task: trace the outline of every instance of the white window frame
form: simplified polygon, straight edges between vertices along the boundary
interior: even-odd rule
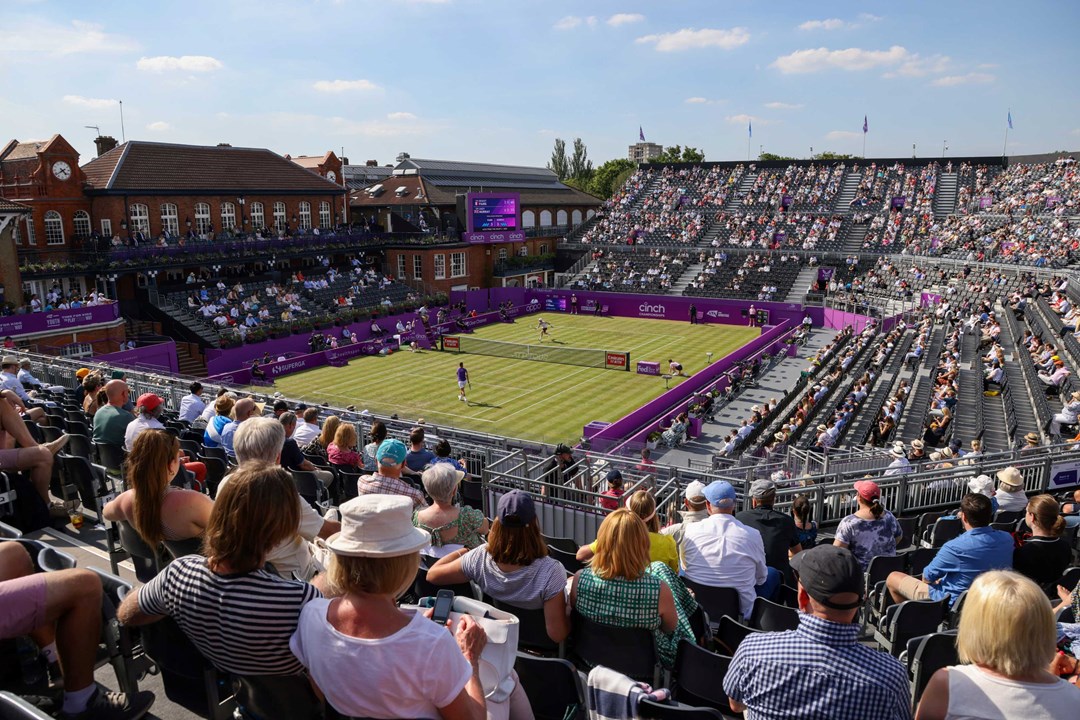
[[[278,201],[274,203],[272,207],[274,222],[274,229],[280,232],[288,229],[288,221],[286,203]]]
[[[540,227],[548,227],[552,226],[552,214],[550,210],[541,210],[539,218],[539,223]]]
[[[434,279],[441,280],[446,278],[446,256],[442,253],[433,254],[434,275]]]
[[[197,234],[202,235],[208,234],[212,231],[211,210],[211,206],[207,203],[195,203],[194,209],[195,215],[195,227]]]
[[[538,255],[545,255],[548,251],[548,247],[546,243],[543,243],[538,246]]]
[[[532,228],[536,226],[536,215],[534,211],[530,210],[525,210],[522,215],[522,228]]]
[[[399,253],[397,257],[397,275],[399,280],[404,280],[406,277],[406,257],[404,253]]]
[[[19,246],[23,245],[21,227],[20,229],[21,222],[18,218],[13,224],[13,241],[15,245]]]
[[[113,234],[111,218],[102,218],[100,222],[102,236],[108,239],[112,239]]]
[[[160,206],[162,232],[174,236],[179,236],[180,230],[178,215],[178,209],[176,205],[172,203],[165,203]],[[149,235],[149,226],[146,232]]]
[[[329,229],[332,223],[331,208],[331,204],[326,201],[321,201],[319,208],[319,227],[322,229]]]
[[[298,223],[298,229],[305,231],[311,229],[311,207],[310,203],[306,201],[299,202]]]
[[[518,257],[527,257],[529,254],[528,245],[522,245],[519,249],[517,253]]]
[[[221,226],[223,230],[235,230],[237,226],[237,222],[235,205],[231,202],[226,202],[221,205]]]
[[[148,206],[141,203],[135,203],[130,206],[130,229],[132,233],[142,231],[146,237],[150,235],[150,224]]]
[[[508,253],[505,247],[500,247],[498,251],[497,259],[500,261],[504,261],[508,258]]]
[[[73,231],[76,237],[89,237],[92,233],[92,226],[89,213],[83,210],[78,210],[73,215]]]
[[[251,203],[250,218],[253,230],[261,230],[265,225],[265,211],[263,203],[256,201]]]
[[[62,216],[55,210],[50,210],[45,213],[44,218],[44,227],[46,240],[46,244],[52,246],[59,245],[63,245],[65,241]]]
[[[413,280],[423,280],[423,263],[421,254],[413,254]]]
[[[465,252],[455,252],[450,254],[451,266],[451,278],[465,277],[468,273],[467,262],[467,257]]]
[[[27,234],[26,236],[28,245],[36,245],[36,233],[32,214],[26,216],[27,230]]]

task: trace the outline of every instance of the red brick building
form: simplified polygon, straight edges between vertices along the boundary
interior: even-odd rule
[[[308,170],[313,172],[328,180],[344,187],[345,181],[343,170],[343,160],[332,151],[328,151],[324,156],[293,156],[286,154],[285,158]]]

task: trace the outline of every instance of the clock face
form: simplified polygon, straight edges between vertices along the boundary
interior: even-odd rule
[[[72,170],[70,165],[63,161],[56,161],[52,167],[52,172],[55,177],[61,180],[68,180],[72,175]]]
[[[332,182],[336,182],[337,177],[335,172],[331,170],[327,172],[326,176],[328,180]]]

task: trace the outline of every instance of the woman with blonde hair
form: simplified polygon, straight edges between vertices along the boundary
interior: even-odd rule
[[[649,535],[650,562],[660,562],[665,564],[676,574],[679,570],[678,547],[673,537],[660,533],[660,526],[655,499],[648,490],[639,490],[625,497],[624,505],[645,522]],[[576,556],[579,561],[586,562],[595,555],[597,543],[593,543],[579,548]]]
[[[917,720],[947,720],[951,718],[1020,718],[1034,720],[1075,717],[1080,704],[1080,690],[1057,677],[1048,670],[1056,654],[1057,631],[1050,603],[1043,591],[1029,579],[1010,571],[990,571],[978,576],[968,591],[958,630],[957,647],[962,664],[937,670],[931,679],[920,702],[916,716]]]
[[[594,622],[628,628],[652,629],[664,667],[673,667],[678,642],[684,638],[694,643],[694,636],[684,612],[680,612],[675,593],[663,577],[675,577],[664,563],[650,563],[648,530],[644,521],[629,509],[621,508],[606,516],[599,529],[595,554],[589,565],[573,577],[569,601],[574,610]]]
[[[316,455],[324,459],[327,459],[328,447],[333,441],[337,430],[341,423],[340,417],[332,415],[326,419],[318,436],[301,449],[305,454]]]
[[[130,489],[120,494],[103,508],[102,513],[105,520],[130,523],[150,548],[155,548],[163,541],[180,541],[201,536],[208,525],[213,503],[209,497],[199,492],[173,487],[169,484],[178,470],[183,458],[177,438],[164,430],[148,429],[137,436],[125,463],[126,482]]]
[[[350,423],[341,423],[335,432],[333,441],[327,446],[327,458],[331,465],[342,465],[351,466],[356,469],[363,467],[363,457],[356,451],[357,435],[354,425]]]
[[[487,639],[483,629],[467,614],[448,632],[417,612],[408,613],[396,607],[396,600],[412,585],[420,564],[420,550],[429,542],[428,534],[410,525],[412,502],[404,496],[360,495],[341,506],[342,530],[326,542],[332,554],[327,577],[338,598],[314,600],[305,607],[290,646],[334,710],[348,716],[380,718],[484,718],[488,709],[480,679],[479,660]]]

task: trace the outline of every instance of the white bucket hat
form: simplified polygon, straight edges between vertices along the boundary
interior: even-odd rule
[[[370,494],[357,497],[340,506],[342,530],[328,538],[327,545],[337,555],[360,557],[392,557],[410,554],[427,546],[431,539],[429,534],[412,525],[413,502],[406,496]]]

